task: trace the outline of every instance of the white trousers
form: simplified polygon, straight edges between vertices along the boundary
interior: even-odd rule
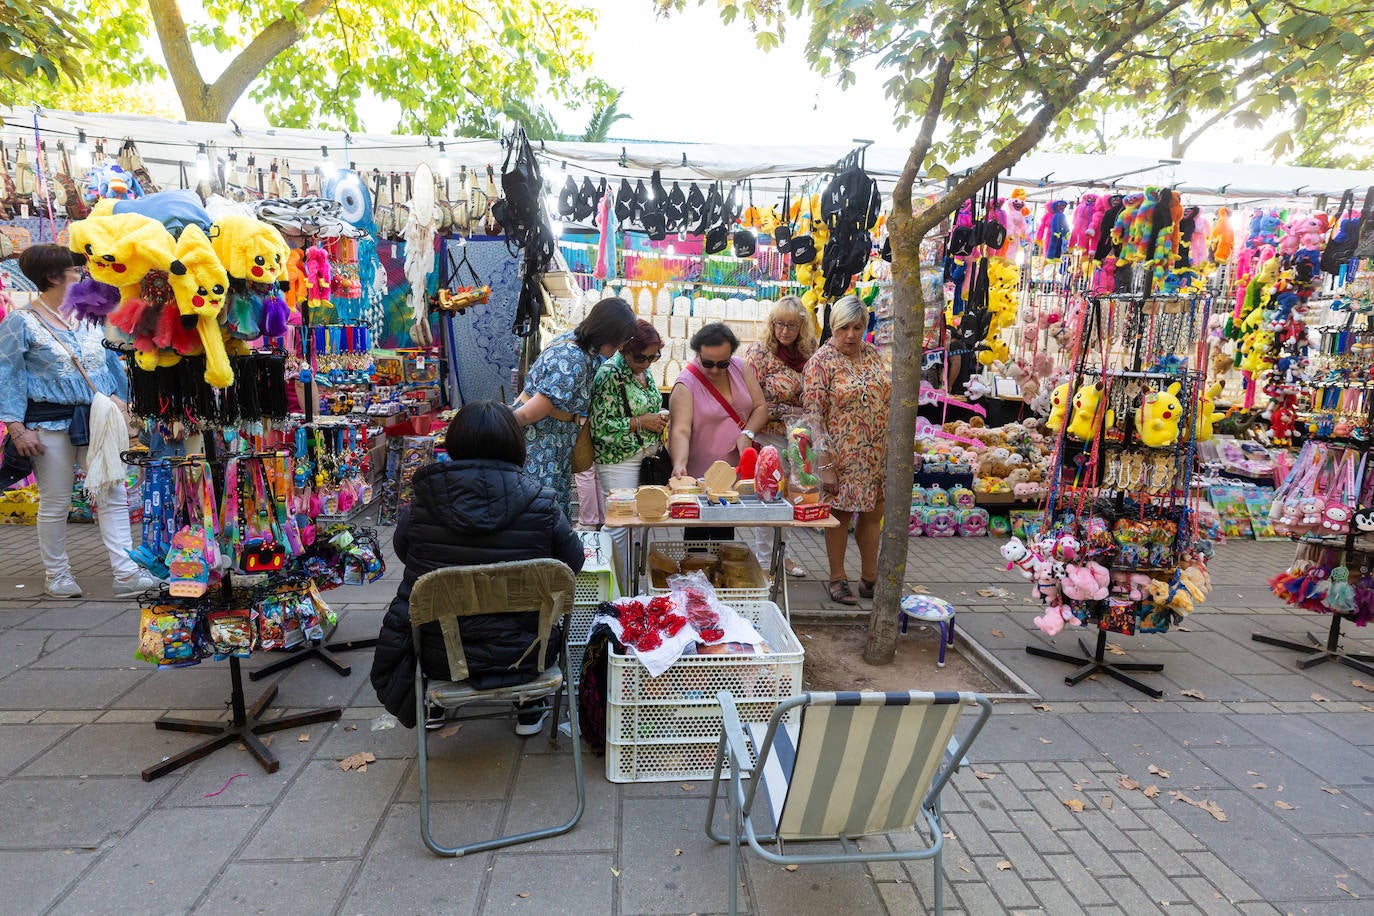
[[[31,459],[39,491],[39,508],[37,514],[37,530],[41,555],[46,574],[50,577],[72,572],[66,546],[66,530],[74,480],[74,465],[87,466],[87,449],[73,446],[65,430],[38,430],[38,435],[45,452]],[[127,491],[122,483],[98,502],[97,515],[99,529],[115,578],[125,579],[137,574],[139,569],[126,553],[132,547]]]
[[[620,463],[595,465],[598,480],[604,494],[609,495],[615,488],[637,488],[639,484],[640,465],[646,453],[642,450]],[[604,528],[610,535],[615,551],[617,580],[623,593],[629,588],[631,555],[630,529],[619,527]],[[653,538],[659,540],[682,540],[681,529],[669,528],[654,529]]]
[[[775,533],[774,528],[764,527],[742,527],[736,527],[736,537],[748,544],[749,533],[752,532],[755,555],[765,574],[769,573]],[[755,436],[755,447],[761,451],[766,445],[772,445],[778,450],[785,475],[787,466],[786,459],[787,440],[785,436],[768,433],[760,433]]]

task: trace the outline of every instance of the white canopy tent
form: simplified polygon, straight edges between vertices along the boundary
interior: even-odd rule
[[[361,172],[412,172],[422,161],[437,165],[441,141],[454,174],[464,165],[470,170],[500,169],[504,152],[494,140],[393,135],[355,135],[309,130],[254,128],[137,116],[0,108],[0,137],[8,144],[23,136],[32,144],[35,121],[52,154],[59,139],[71,150],[82,131],[90,145],[103,138],[107,152],[116,152],[124,139],[133,138],[156,179],[177,187],[183,163],[193,181],[199,143],[218,160],[237,150],[241,166],[249,152],[256,154],[256,167],[265,169],[274,158],[288,162],[293,172],[315,169],[325,147],[339,168],[353,164]],[[1186,193],[1221,199],[1295,200],[1323,195],[1335,199],[1347,189],[1374,186],[1374,172],[1287,166],[1166,160],[1140,156],[1031,152],[1000,178],[1002,186],[1027,188],[1032,197],[1048,197],[1063,188],[1169,186]],[[826,174],[855,144],[834,143],[811,146],[785,146],[659,142],[535,142],[553,185],[561,184],[563,170],[576,176],[646,178],[657,168],[665,180],[756,180],[760,193],[780,192],[784,178],[794,178],[793,186]],[[888,188],[901,173],[907,150],[894,147],[869,147],[865,159],[867,171]],[[947,168],[952,175],[976,165],[980,159],[973,157]]]

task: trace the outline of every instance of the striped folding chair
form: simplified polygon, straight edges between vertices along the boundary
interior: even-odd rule
[[[499,704],[500,712],[465,714],[461,719],[487,718],[511,715],[511,704],[552,698],[549,745],[556,746],[567,663],[567,635],[576,577],[568,566],[555,559],[536,559],[463,567],[445,567],[419,576],[410,595],[410,613],[416,657],[416,702],[421,836],[427,847],[437,855],[455,857],[563,834],[575,827],[585,809],[585,791],[577,703],[570,697],[569,708],[573,766],[578,800],[571,818],[562,824],[452,847],[443,846],[434,839],[430,826],[426,704],[451,709],[482,702]],[[531,648],[539,671],[531,681],[507,687],[480,690],[467,682],[468,666],[461,638],[460,619],[476,615],[538,613],[537,636]],[[430,679],[420,665],[421,625],[436,621],[443,635],[451,681]],[[545,666],[546,649],[554,622],[561,619],[563,636],[557,664]]]
[[[740,836],[765,860],[783,865],[934,859],[935,913],[943,913],[941,853],[944,844],[939,795],[991,713],[991,702],[982,695],[964,692],[908,693],[850,692],[804,694],[780,702],[767,723],[742,723],[730,692],[716,694],[725,716],[706,822],[706,833],[718,843],[730,843],[729,913],[737,913]],[[923,815],[931,840],[926,848],[888,852],[862,852],[851,840],[868,835],[912,830]],[[713,824],[722,771],[727,766],[729,785],[723,801],[731,820],[729,836],[718,834]],[[840,853],[788,854],[786,841],[838,840]],[[980,709],[962,738],[953,737],[957,723],[966,706]],[[801,707],[799,722],[784,721],[791,710]],[[756,829],[755,820],[765,827],[762,834]]]

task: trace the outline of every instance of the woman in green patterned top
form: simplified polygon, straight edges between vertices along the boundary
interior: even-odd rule
[[[640,465],[643,458],[663,448],[662,435],[667,423],[667,412],[662,410],[662,397],[655,382],[648,373],[649,367],[661,357],[662,337],[648,321],[637,319],[633,336],[598,369],[594,380],[589,417],[597,475],[604,493],[608,495],[616,488],[636,488],[639,484]],[[609,529],[616,549],[617,575],[621,583],[628,582],[628,529],[616,527]]]

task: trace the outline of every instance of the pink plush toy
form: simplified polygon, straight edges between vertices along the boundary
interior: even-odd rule
[[[1073,626],[1079,625],[1080,621],[1072,614],[1068,606],[1064,605],[1052,605],[1047,607],[1042,615],[1033,619],[1034,624],[1052,638],[1062,631],[1066,624]]]
[[[1030,231],[1027,215],[1027,206],[1024,200],[1015,196],[1003,202],[1002,209],[1003,218],[1007,231],[1007,240],[1004,251],[1004,256],[1013,261],[1028,243],[1030,238]]]
[[[1069,239],[1069,247],[1073,250],[1084,251],[1090,248],[1089,226],[1097,200],[1097,195],[1090,193],[1086,193],[1080,199],[1074,209],[1071,229]],[[1095,224],[1092,232],[1095,234]]]
[[[1065,596],[1071,600],[1097,601],[1106,599],[1109,594],[1110,575],[1106,568],[1095,562],[1090,562],[1083,565],[1074,564],[1067,566],[1061,588]]]
[[[1207,238],[1210,232],[1210,221],[1199,211],[1194,220],[1194,229],[1189,250],[1191,266],[1199,266],[1205,263],[1208,259]]]

